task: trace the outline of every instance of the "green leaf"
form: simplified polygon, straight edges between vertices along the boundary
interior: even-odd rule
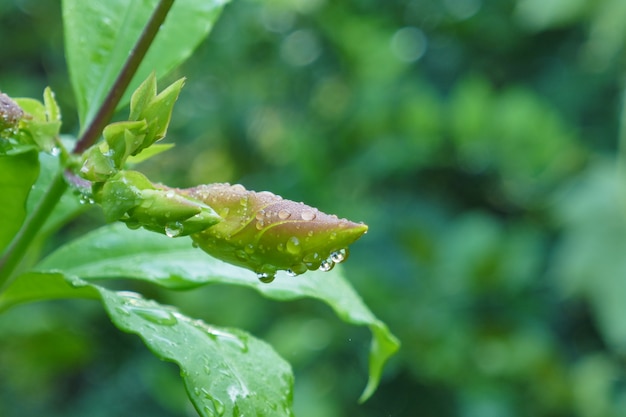
[[[100,299],[112,321],[120,330],[139,335],[150,350],[161,359],[176,363],[179,367],[190,398],[201,416],[211,417],[224,415],[291,416],[293,377],[290,366],[267,344],[240,330],[210,326],[199,320],[193,320],[183,315],[173,308],[143,298],[136,293],[112,291],[76,278],[59,273],[30,273],[19,276],[0,297],[0,311],[21,302],[46,299],[65,298],[93,298]]]
[[[138,334],[153,353],[162,359],[178,364],[189,396],[201,416],[240,416],[244,415],[291,416],[293,377],[290,366],[267,344],[238,329],[222,328],[208,325],[199,320],[192,320],[172,308],[160,305],[153,301],[144,299],[133,293],[110,291],[100,287],[94,287],[99,291],[106,309],[114,324],[123,331]]]
[[[141,230],[132,231],[117,223],[97,230],[62,247],[41,262],[37,268],[42,271],[63,270],[70,274],[87,279],[97,279],[121,277],[148,281],[164,287],[180,289],[190,288],[209,283],[227,283],[253,288],[265,296],[276,300],[291,300],[305,297],[314,298],[327,303],[341,319],[351,324],[368,326],[373,334],[369,366],[369,382],[360,400],[366,400],[374,391],[379,382],[384,363],[399,348],[399,343],[384,324],[375,317],[345,279],[338,268],[326,273],[310,272],[298,278],[281,275],[271,284],[262,284],[254,273],[222,262],[208,256],[192,246],[188,239],[174,239]]]
[[[157,4],[157,0],[140,1],[118,0],[107,1],[91,0],[63,0],[63,13],[66,55],[69,73],[76,98],[81,126],[88,124],[107,94],[122,66]],[[130,93],[154,70],[159,78],[166,74],[188,58],[200,42],[207,36],[226,1],[216,0],[180,0],[175,2],[164,24],[148,52],[126,94],[119,104],[120,108],[128,102]]]
[[[9,244],[14,236],[19,230],[26,217],[26,202],[31,189],[39,174],[39,169],[38,154],[33,148],[20,153],[0,156],[0,217],[2,226],[0,228],[0,253]]]
[[[0,294],[0,311],[3,311],[15,305],[23,303],[44,300],[67,298],[99,298],[99,293],[89,286],[72,286],[66,279],[62,273],[41,273],[31,272],[19,276],[13,281],[10,286]]]

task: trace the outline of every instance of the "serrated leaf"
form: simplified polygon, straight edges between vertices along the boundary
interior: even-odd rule
[[[174,309],[143,298],[135,293],[112,291],[60,272],[56,273],[30,273],[19,276],[0,296],[0,311],[21,302],[60,298],[89,298],[100,299],[112,321],[120,330],[139,335],[150,350],[161,359],[176,363],[180,368],[182,377],[191,400],[201,416],[212,417],[224,415],[285,416],[291,416],[293,377],[290,366],[267,344],[240,330],[211,326],[199,320],[190,319]]]
[[[262,284],[254,273],[219,261],[192,247],[188,239],[174,239],[141,230],[132,231],[121,225],[115,224],[97,230],[64,246],[42,261],[37,267],[40,271],[60,270],[89,280],[120,277],[144,280],[169,288],[190,288],[209,283],[227,283],[253,288],[265,296],[279,300],[290,300],[307,297],[317,299],[328,304],[342,320],[352,324],[368,326],[372,332],[373,338],[370,354],[369,382],[361,398],[362,401],[368,398],[374,391],[379,382],[384,363],[399,348],[399,342],[382,322],[374,316],[342,275],[339,267],[327,273],[311,273],[297,278],[280,275],[272,284]]]
[[[19,230],[26,217],[27,212],[26,207],[26,202],[32,187],[38,177],[39,171],[38,153],[33,148],[20,153],[0,156],[0,216],[2,227],[0,227],[0,254]]]
[[[140,1],[122,0],[103,1],[95,0],[64,0],[62,5],[67,63],[78,109],[81,126],[86,126],[93,117],[97,109],[103,101],[155,7],[157,0]],[[180,0],[175,2],[166,20],[136,74],[119,106],[124,106],[129,100],[131,92],[154,70],[159,79],[188,58],[196,47],[208,34],[226,1],[218,0]]]

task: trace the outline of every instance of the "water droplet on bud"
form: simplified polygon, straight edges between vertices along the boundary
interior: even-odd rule
[[[288,275],[293,276],[297,276],[307,272],[308,269],[306,265],[302,263],[294,265],[286,271]]]
[[[278,212],[278,217],[280,220],[284,220],[288,219],[291,215],[291,213],[287,210],[283,209]]]
[[[328,259],[323,261],[322,262],[320,265],[319,270],[323,272],[327,272],[331,270],[332,270],[335,265],[335,264],[332,260]]]
[[[330,260],[331,260],[335,263],[339,263],[343,262],[348,258],[349,254],[348,248],[344,248],[333,252],[330,255]]]
[[[257,276],[260,281],[264,283],[271,283],[275,278],[275,274],[273,273],[264,272],[261,272],[257,273]]]
[[[301,216],[302,220],[309,221],[311,221],[315,219],[316,215],[314,211],[308,209],[301,211]]]
[[[287,252],[293,255],[297,255],[301,253],[302,250],[300,242],[297,237],[293,236],[287,240],[285,247]]]
[[[165,233],[168,237],[173,238],[178,236],[182,233],[183,229],[183,224],[180,222],[172,222],[174,223],[170,223],[166,224],[165,229]]]

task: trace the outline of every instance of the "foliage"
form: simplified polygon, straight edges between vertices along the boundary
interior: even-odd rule
[[[242,287],[218,285],[182,292],[163,291],[134,280],[125,285],[221,327],[242,327],[272,344],[295,368],[294,410],[297,416],[521,416],[582,417],[624,415],[624,267],[621,253],[624,243],[622,146],[619,142],[624,62],[624,2],[620,0],[540,1],[531,0],[421,1],[352,1],[242,0],[230,4],[209,38],[169,80],[186,76],[186,85],[174,109],[167,137],[177,148],[141,164],[141,171],[153,180],[187,188],[206,181],[240,182],[250,189],[265,189],[336,212],[367,221],[369,233],[353,247],[350,262],[342,266],[359,293],[403,341],[402,350],[391,361],[377,393],[362,407],[351,401],[361,388],[362,372],[354,365],[354,345],[365,340],[366,334],[331,318],[328,309],[306,300],[274,304]],[[117,406],[117,415],[179,416],[185,394],[176,391],[177,371],[153,362],[131,338],[122,338],[88,306],[78,301],[71,304],[48,303],[7,310],[0,323],[5,333],[0,368],[21,376],[4,383],[3,405],[28,393],[40,409],[22,407],[16,415],[104,415],[88,405]],[[32,33],[11,37],[21,48],[0,47],[6,60],[0,78],[9,95],[37,95],[50,82],[64,111],[64,131],[70,131],[73,106],[60,55],[33,48],[33,37],[41,32],[39,44],[60,43],[52,5],[5,11],[3,33],[18,33],[17,23],[28,17]],[[84,231],[86,219],[64,230],[54,247]],[[104,366],[99,359],[114,351],[117,366]],[[55,358],[57,365],[41,365],[45,356]]]
[[[139,279],[164,288],[188,289],[215,282],[253,287],[267,297],[281,300],[308,297],[325,301],[347,322],[371,327],[373,338],[369,364],[369,382],[360,400],[367,400],[377,388],[386,359],[398,349],[399,342],[369,310],[339,272],[332,274],[332,281],[320,280],[308,283],[284,277],[272,290],[260,290],[258,277],[203,255],[198,247],[218,257],[253,270],[264,283],[270,283],[280,269],[302,274],[308,270],[328,271],[347,258],[347,246],[366,232],[367,226],[327,215],[306,205],[285,200],[273,194],[247,191],[241,186],[227,186],[226,191],[210,192],[211,186],[198,187],[200,193],[152,183],[144,174],[127,168],[127,164],[148,159],[142,151],[150,149],[148,158],[168,149],[154,144],[166,135],[173,107],[183,85],[182,78],[158,93],[155,73],[163,75],[182,62],[208,33],[224,4],[193,1],[170,1],[101,3],[65,0],[62,7],[69,72],[76,98],[81,128],[78,137],[60,137],[61,111],[50,88],[45,89],[43,103],[33,99],[14,99],[2,93],[0,124],[3,222],[10,226],[2,229],[0,268],[0,312],[33,301],[80,298],[100,300],[115,327],[125,332],[138,334],[155,356],[178,365],[191,403],[201,416],[292,415],[293,377],[291,366],[268,345],[243,330],[210,325],[132,291],[113,290],[94,282],[103,279]],[[105,226],[69,241],[42,260],[41,246],[51,233],[91,205],[98,205],[107,222],[122,221],[128,226]],[[131,95],[129,120],[108,123],[112,112],[127,101],[123,91],[143,74],[148,76]],[[255,262],[238,262],[225,248],[231,240]],[[205,231],[222,223],[230,225],[211,235]],[[236,187],[236,208],[231,202]],[[192,235],[194,246],[183,237]]]

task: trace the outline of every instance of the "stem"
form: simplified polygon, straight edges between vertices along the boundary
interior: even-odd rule
[[[134,47],[131,51],[128,58],[99,110],[81,137],[73,151],[74,154],[80,154],[95,143],[102,131],[113,115],[118,104],[136,72],[138,68],[165,19],[170,9],[173,4],[174,0],[160,0]]]
[[[61,196],[67,188],[67,184],[63,176],[63,172],[61,170],[55,177],[46,193],[30,216],[25,222],[20,230],[16,235],[0,260],[0,291],[8,285],[11,275],[20,262],[27,250],[32,240],[39,231],[58,202]]]
[[[74,154],[80,154],[95,143],[105,126],[111,118],[118,104],[165,19],[175,0],[160,0],[128,58],[99,110],[81,137],[73,151]],[[0,259],[0,293],[10,284],[13,273],[20,263],[34,238],[46,221],[68,186],[61,168],[51,183],[45,195],[24,223]]]

